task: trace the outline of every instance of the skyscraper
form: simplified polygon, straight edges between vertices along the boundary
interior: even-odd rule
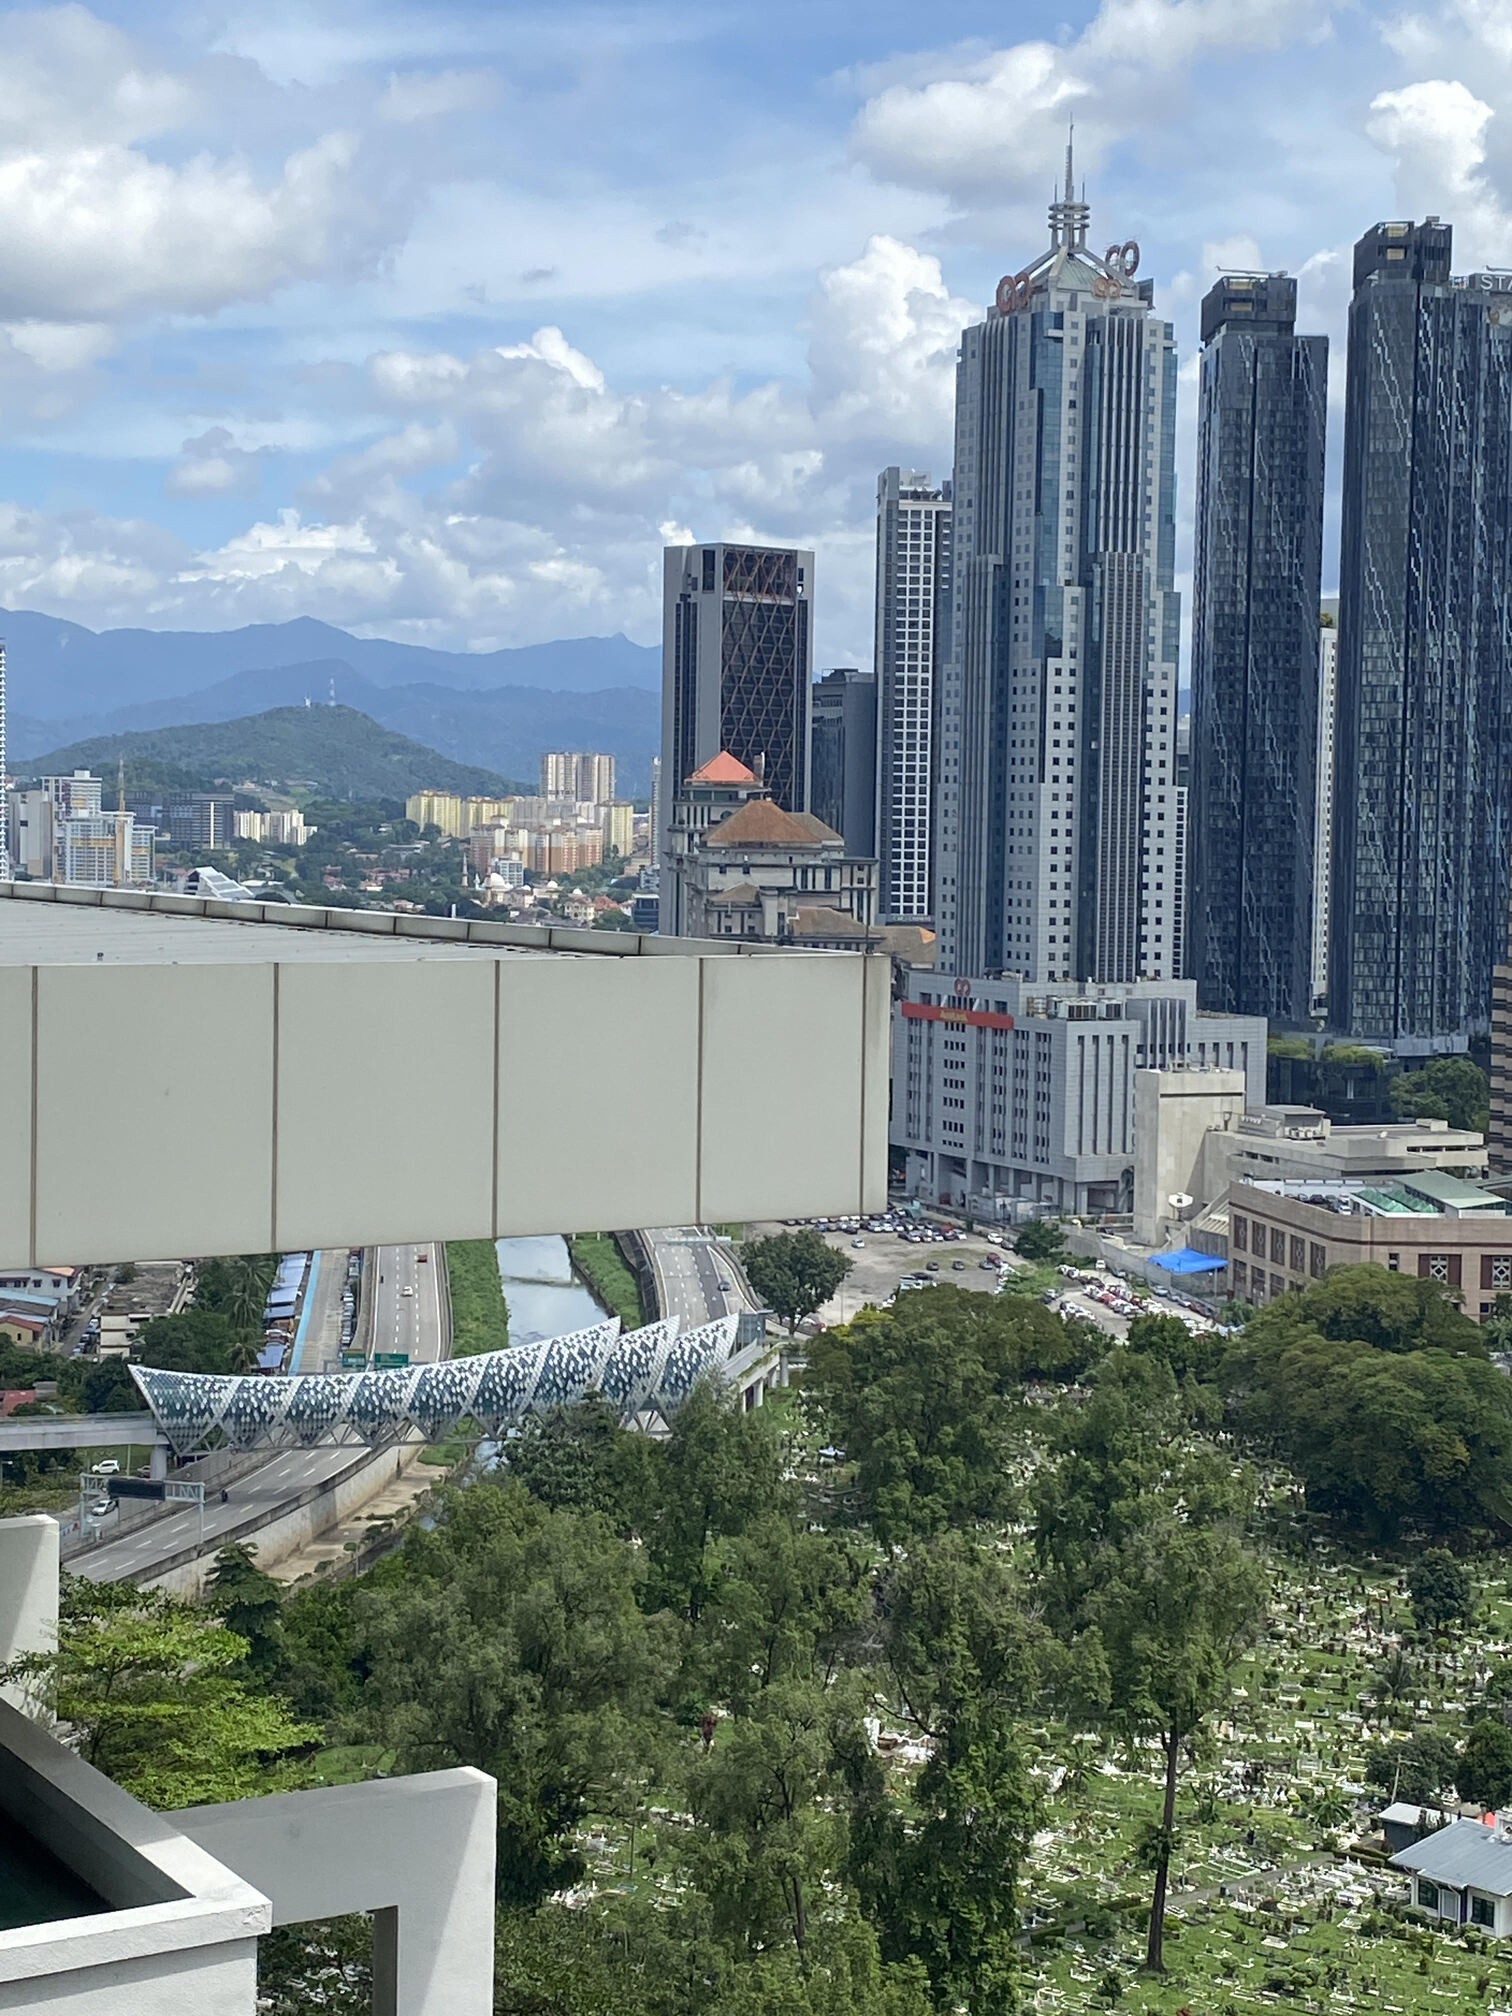
[[[583,803],[606,804],[615,799],[615,758],[610,754],[584,751],[553,751],[543,753],[540,759],[540,792],[543,797],[571,799]]]
[[[825,673],[814,685],[811,703],[810,810],[827,825],[843,836],[849,856],[876,858],[878,704],[876,675],[853,668],[841,668]]]
[[[691,773],[724,749],[761,775],[774,801],[786,811],[808,810],[809,691],[812,678],[811,606],[814,569],[812,552],[722,543],[666,549],[664,556],[664,627],[661,796],[664,820]]]
[[[1188,968],[1205,1006],[1301,1026],[1310,1017],[1320,592],[1328,339],[1295,335],[1296,281],[1284,274],[1221,277],[1202,302],[1192,658],[1193,708]]]
[[[1324,1015],[1327,1007],[1329,926],[1331,902],[1336,755],[1338,634],[1335,613],[1327,609],[1318,636],[1318,687],[1313,882],[1312,959],[1311,985],[1313,1014]]]
[[[1348,345],[1340,593],[1335,841],[1329,966],[1330,1022],[1341,1031],[1417,1049],[1453,1045],[1489,1023],[1493,968],[1505,953],[1509,854],[1509,653],[1512,649],[1512,576],[1508,548],[1512,491],[1512,278],[1495,273],[1451,279],[1451,230],[1432,219],[1377,224],[1356,244]]]
[[[877,841],[881,916],[891,922],[927,918],[933,915],[931,832],[934,807],[934,718],[938,667],[950,620],[952,485],[932,489],[928,472],[904,471],[896,466],[883,470],[878,478],[875,652],[879,721]]]
[[[994,311],[963,335],[957,378],[952,638],[938,717],[936,902],[939,965],[958,976],[1014,971],[1036,981],[1078,978],[1112,982],[1180,973],[1180,815],[1174,771],[1179,611],[1173,584],[1176,354],[1171,326],[1152,317],[1153,285],[1134,279],[1140,253],[1132,240],[1098,256],[1087,247],[1088,207],[1074,195],[1069,147],[1065,194],[1050,207],[1051,246],[1028,267],[1000,282]]]

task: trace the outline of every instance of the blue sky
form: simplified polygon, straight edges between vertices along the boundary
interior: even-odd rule
[[[1512,266],[1512,9],[1505,0],[1454,0],[1422,10],[1281,0],[1104,0],[1100,7],[854,4],[380,6],[277,4],[23,9],[0,16],[6,87],[0,121],[0,599],[91,624],[217,627],[307,613],[372,633],[477,648],[621,628],[644,642],[658,635],[659,548],[666,537],[754,536],[815,546],[820,660],[868,663],[874,475],[889,460],[945,472],[957,332],[1043,241],[1045,204],[1072,114],[1097,236],[1136,239],[1182,347],[1187,418],[1177,473],[1188,509],[1196,301],[1221,264],[1297,271],[1304,324],[1334,338],[1332,464],[1341,445],[1342,343],[1350,243],[1376,217],[1438,212],[1456,225],[1456,267]]]

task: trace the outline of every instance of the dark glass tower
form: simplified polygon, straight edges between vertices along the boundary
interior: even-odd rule
[[[1296,281],[1284,275],[1221,278],[1203,300],[1192,660],[1193,705],[1188,967],[1204,1007],[1302,1026],[1310,1011],[1319,620],[1328,339],[1295,335]]]
[[[848,854],[865,858],[876,856],[878,689],[874,673],[842,667],[824,674],[814,685],[811,703],[810,811],[844,838]]]
[[[1512,471],[1512,282],[1500,274],[1450,278],[1451,230],[1433,218],[1376,225],[1356,245],[1349,336],[1341,570],[1336,811],[1330,962],[1330,1021],[1342,1031],[1416,1048],[1452,1045],[1489,1022],[1493,967],[1505,953],[1509,851],[1508,682],[1512,674]]]

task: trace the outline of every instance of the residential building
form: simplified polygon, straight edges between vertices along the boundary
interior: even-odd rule
[[[511,826],[508,830],[508,850],[518,855],[531,872],[548,875],[569,875],[587,867],[598,865],[603,860],[604,840],[602,828],[596,825],[553,824],[539,827]]]
[[[1478,1318],[1489,1314],[1497,1295],[1512,1293],[1512,1220],[1506,1200],[1474,1184],[1436,1171],[1424,1171],[1392,1181],[1258,1180],[1233,1183],[1228,1199],[1231,1291],[1238,1298],[1260,1304],[1323,1277],[1333,1266],[1370,1263],[1438,1282],[1457,1292],[1466,1314]]]
[[[878,718],[877,837],[881,915],[891,921],[916,921],[933,916],[933,830],[935,779],[935,718],[939,672],[948,636],[951,607],[952,485],[932,486],[928,473],[892,466],[878,477],[875,646]]]
[[[662,801],[662,774],[661,757],[657,755],[652,757],[651,768],[650,812],[650,865],[653,871],[659,869],[662,861],[663,844],[666,822],[663,816]]]
[[[1327,1013],[1328,959],[1333,850],[1337,716],[1338,633],[1336,619],[1325,610],[1325,620],[1319,629],[1315,811],[1313,863],[1311,989],[1313,1016],[1318,1017]]]
[[[1188,967],[1205,1006],[1302,1027],[1311,1013],[1319,638],[1328,339],[1295,332],[1297,282],[1285,274],[1225,274],[1202,301],[1192,644],[1192,780],[1190,800]]]
[[[1000,285],[987,320],[964,331],[957,370],[951,632],[938,711],[935,899],[941,968],[961,976],[1019,973],[1030,983],[1171,981],[1181,973],[1183,824],[1175,775],[1179,609],[1174,585],[1176,353],[1172,327],[1153,315],[1153,283],[1135,278],[1140,253],[1132,241],[1100,257],[1088,247],[1089,210],[1075,195],[1068,149],[1066,190],[1050,207],[1050,248]]]
[[[612,850],[627,861],[635,849],[635,814],[633,800],[612,800],[600,806],[606,851]]]
[[[593,804],[607,804],[615,798],[615,761],[614,756],[598,752],[547,752],[540,758],[540,792],[543,797],[586,801]]]
[[[1437,1925],[1479,1931],[1501,1939],[1512,1935],[1512,1835],[1502,1820],[1459,1817],[1442,1825],[1442,1815],[1435,1815],[1417,1839],[1388,1856],[1390,1866],[1409,1875],[1412,1903]]]
[[[1512,964],[1500,964],[1494,969],[1489,1080],[1490,1084],[1488,1146],[1492,1170],[1501,1175],[1512,1175]]]
[[[284,846],[303,847],[318,829],[306,824],[302,812],[296,808],[264,812],[236,810],[233,815],[235,838]]]
[[[876,916],[876,860],[851,855],[842,836],[811,813],[788,813],[773,802],[755,773],[723,751],[691,777],[674,810],[663,894],[674,892],[677,935],[692,937],[733,937],[773,942],[797,937],[801,911],[809,927],[823,930],[837,920],[866,933]]]
[[[810,808],[821,821],[842,835],[849,853],[859,856],[876,856],[877,801],[878,688],[874,673],[843,667],[823,674],[814,686],[811,702]]]
[[[1341,1032],[1394,1046],[1400,1055],[1461,1046],[1490,1022],[1493,967],[1505,956],[1512,830],[1512,723],[1506,706],[1512,579],[1504,554],[1504,528],[1512,511],[1512,275],[1484,273],[1452,278],[1450,226],[1431,219],[1376,224],[1355,245],[1346,395],[1338,665],[1338,748],[1329,975],[1329,1022]]]
[[[434,825],[445,838],[463,838],[477,827],[510,822],[521,802],[534,803],[514,797],[463,797],[458,794],[438,791],[423,791],[412,795],[406,800],[405,817],[423,831]]]
[[[150,886],[154,878],[155,829],[139,825],[130,811],[71,816],[54,820],[54,882],[102,887]]]
[[[903,975],[895,1007],[890,1141],[907,1154],[907,1186],[911,1195],[1004,1218],[1042,1207],[1081,1214],[1129,1212],[1135,1191],[1135,1073],[1145,1068],[1239,1073],[1246,1102],[1257,1105],[1264,1099],[1266,1030],[1262,1019],[1199,1012],[1193,981],[1035,983],[1016,977],[966,979],[916,969]]]
[[[197,792],[167,798],[162,817],[166,842],[176,850],[197,854],[228,848],[235,837],[235,802],[229,793]]]
[[[675,799],[696,770],[724,750],[761,774],[775,802],[784,809],[801,813],[809,804],[809,715],[812,662],[813,552],[718,542],[709,545],[669,547],[664,554],[664,614],[661,754],[665,833],[670,833]]]

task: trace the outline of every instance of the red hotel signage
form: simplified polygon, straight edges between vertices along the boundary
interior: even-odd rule
[[[944,1022],[1000,1030],[1010,1030],[1015,1026],[1013,1017],[1005,1013],[962,1007],[904,1001],[901,1005],[903,1018]]]

